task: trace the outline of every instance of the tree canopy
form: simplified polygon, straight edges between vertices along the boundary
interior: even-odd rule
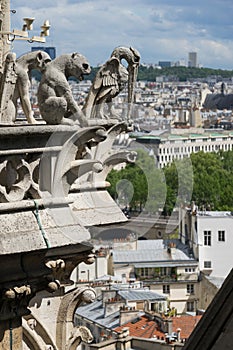
[[[166,185],[164,180],[164,176],[162,171],[156,167],[156,162],[155,158],[142,149],[137,149],[137,159],[135,163],[127,164],[121,171],[112,170],[106,179],[112,184],[108,191],[121,207],[129,207],[134,210],[141,210],[143,209],[149,212],[154,213],[164,206],[166,195]]]
[[[204,68],[186,67],[182,66],[176,67],[165,67],[160,69],[151,67],[140,66],[138,73],[138,80],[151,81],[156,81],[157,76],[167,76],[172,77],[178,81],[187,81],[199,78],[206,78],[212,76],[219,77],[219,79],[224,78],[229,78],[233,77],[233,70],[226,70],[218,69]]]
[[[156,168],[155,159],[144,150],[139,149],[136,164],[128,164],[125,168],[120,171],[112,170],[107,179],[111,184],[109,191],[112,196],[122,207],[127,206],[133,209],[144,210],[151,213],[155,213],[160,209],[166,214],[170,214],[174,208],[184,203],[195,202],[199,209],[218,210],[226,210],[233,211],[233,151],[214,153],[208,153],[200,152],[191,154],[190,158],[175,161],[162,169]]]
[[[192,166],[193,188],[191,192],[190,200],[195,202],[199,209],[205,208],[211,210],[226,210],[233,211],[233,151],[226,151],[228,152],[210,153],[199,152],[191,154],[190,161]],[[167,186],[176,199],[180,196],[180,201],[187,202],[187,200],[184,196],[179,194],[179,181],[177,181],[177,171],[175,165],[179,164],[179,178],[187,177],[188,172],[191,172],[191,167],[185,169],[185,165],[182,170],[182,164],[184,165],[188,161],[184,159],[173,163],[170,165],[164,168]],[[168,203],[172,202],[175,205],[174,199],[173,201],[167,196]]]

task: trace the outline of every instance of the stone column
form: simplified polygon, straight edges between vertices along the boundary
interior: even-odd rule
[[[10,30],[10,0],[1,0],[0,5],[0,32],[9,32]],[[2,69],[5,55],[10,51],[10,44],[7,43],[7,35],[4,35],[0,34],[0,72],[2,72]]]

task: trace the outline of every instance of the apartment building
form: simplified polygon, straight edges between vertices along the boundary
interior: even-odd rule
[[[226,277],[232,269],[232,255],[233,237],[232,233],[233,217],[233,213],[228,211],[199,211],[192,207],[193,208],[179,209],[183,212],[181,215],[182,219],[180,222],[180,233],[182,242],[188,244],[193,251],[195,259],[198,259],[200,271],[210,276],[227,278]]]
[[[206,133],[202,133],[198,134],[193,133],[180,135],[174,134],[166,134],[158,135],[148,134],[141,136],[131,135],[136,137],[130,144],[130,147],[136,148],[142,145],[150,151],[152,151],[156,157],[158,167],[162,168],[172,162],[172,161],[182,159],[191,155],[191,153],[196,153],[202,151],[205,153],[212,152],[216,152],[220,150],[225,151],[232,150],[233,144],[233,132],[226,133],[222,132],[210,132]]]
[[[166,295],[169,301],[170,309],[175,309],[178,314],[189,312],[194,312],[198,309],[199,293],[199,288],[198,284],[199,278],[199,274],[198,261],[192,255],[188,248],[178,240],[166,240],[159,239],[157,240],[142,240],[137,241],[136,249],[120,250],[113,250],[111,257],[113,270],[112,275],[125,277],[129,281],[142,281],[144,286],[148,286],[152,292],[152,290],[160,294]]]
[[[201,318],[200,315],[185,315],[179,316],[173,315],[171,316],[167,314],[167,299],[165,295],[161,295],[146,288],[138,288],[134,283],[125,288],[113,285],[105,289],[102,289],[102,293],[93,303],[80,306],[76,311],[74,315],[74,321],[76,326],[86,326],[91,330],[93,337],[93,341],[92,345],[81,343],[81,350],[95,349],[98,343],[98,348],[107,347],[108,349],[115,350],[114,344],[120,339],[124,339],[129,336],[133,339],[144,340],[132,348],[142,349],[176,349],[181,347],[185,342]],[[145,347],[146,341],[153,338],[153,344],[148,343],[149,347]],[[122,349],[129,349],[129,344]]]

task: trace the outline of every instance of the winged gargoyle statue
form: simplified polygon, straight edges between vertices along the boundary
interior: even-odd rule
[[[128,118],[129,118],[133,100],[134,87],[137,76],[138,68],[140,60],[140,55],[138,51],[132,47],[128,48],[124,47],[117,47],[113,51],[109,60],[101,67],[97,73],[91,88],[86,99],[83,109],[83,111],[87,119],[98,118],[96,119],[111,118],[116,118],[112,110],[112,99],[118,95],[124,88],[128,82]],[[105,103],[108,103],[110,115],[105,117],[104,110]],[[124,59],[128,62],[128,66],[127,68],[120,62]]]

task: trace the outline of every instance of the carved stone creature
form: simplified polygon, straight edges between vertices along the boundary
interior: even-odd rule
[[[110,117],[115,117],[112,110],[112,99],[118,95],[124,88],[128,81],[128,102],[130,107],[133,99],[134,85],[136,80],[138,67],[139,66],[140,56],[139,52],[133,48],[117,47],[112,53],[110,58],[100,69],[97,73],[92,86],[87,97],[83,110],[87,118],[98,118],[102,119],[105,118],[104,111],[104,106],[107,102],[110,112]],[[128,64],[127,70],[121,62],[122,58],[126,60]]]
[[[80,108],[74,99],[72,92],[67,80],[69,77],[74,76],[79,80],[83,80],[83,75],[90,74],[91,70],[89,63],[85,57],[78,53],[74,53],[72,54],[66,54],[58,57],[49,64],[43,74],[38,90],[38,102],[41,115],[44,120],[49,124],[58,124],[62,123],[67,124],[72,124],[72,120],[77,119],[81,126],[87,126],[87,121]]]
[[[70,336],[70,338],[67,345],[66,344],[66,349],[73,350],[75,350],[81,342],[83,342],[89,344],[92,342],[94,338],[93,337],[90,331],[87,327],[83,326],[79,326],[79,327],[74,328]]]
[[[8,53],[5,60],[4,65],[3,73],[1,74],[0,89],[0,117],[2,123],[12,123],[15,118],[16,110],[15,112],[15,107],[13,101],[13,97],[16,83],[17,79],[16,66],[16,57],[15,53]]]
[[[35,52],[28,53],[18,58],[16,62],[17,79],[15,92],[14,97],[14,102],[16,108],[17,104],[17,99],[20,98],[21,105],[27,119],[28,123],[34,123],[36,122],[33,116],[33,112],[31,106],[29,92],[30,83],[29,76],[30,72],[34,69],[38,70],[42,72],[46,67],[47,63],[51,61],[51,57],[47,53],[43,51],[33,51]]]
[[[51,61],[50,56],[46,52],[40,51],[35,51],[21,56],[20,58],[16,59],[14,54],[8,54],[6,58],[4,71],[1,80],[1,90],[0,94],[1,100],[1,121],[4,122],[13,123],[17,116],[17,101],[19,97],[20,99],[21,105],[27,119],[28,123],[34,123],[36,122],[33,116],[33,112],[31,107],[29,91],[30,83],[29,77],[31,70],[36,69],[42,71],[45,67],[47,63]]]

